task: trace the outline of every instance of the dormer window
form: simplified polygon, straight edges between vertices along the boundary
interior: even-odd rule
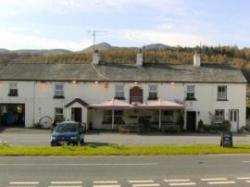
[[[149,85],[149,93],[148,100],[157,100],[158,98],[158,88],[156,84],[151,84],[153,85]]]
[[[56,84],[55,82],[54,93],[54,98],[59,99],[64,98],[64,84],[61,82],[57,82]]]
[[[115,99],[125,100],[123,99],[125,99],[124,92],[124,85],[122,84],[118,84],[116,85],[115,86]]]
[[[13,97],[19,96],[18,95],[18,89],[17,82],[10,82],[9,85],[9,92],[8,96]]]
[[[186,100],[195,100],[195,86],[193,85],[188,85],[187,87],[187,91],[186,94],[187,92],[186,96]]]

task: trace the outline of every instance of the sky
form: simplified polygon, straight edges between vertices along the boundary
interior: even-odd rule
[[[133,46],[138,47],[149,44],[156,43],[161,43],[173,46],[188,46],[192,47],[200,44],[209,46],[224,45],[236,45],[240,47],[250,47],[250,0],[0,0],[0,48],[15,49],[45,49],[62,48],[77,51],[85,48],[93,44],[92,30],[96,30],[96,42],[107,42],[116,46]]]

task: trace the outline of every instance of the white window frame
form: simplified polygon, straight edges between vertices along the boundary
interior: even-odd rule
[[[103,124],[111,124],[112,122],[112,110],[104,110],[103,113]]]
[[[225,110],[221,109],[217,109],[216,111],[215,109],[215,123],[223,123],[225,119]]]
[[[148,94],[148,98],[151,99],[158,99],[158,85],[156,84],[150,84],[148,87],[148,92],[149,90]]]
[[[62,82],[57,82],[55,83],[54,92],[54,96],[57,97],[64,97],[64,83]]]
[[[18,96],[18,83],[16,82],[9,82],[9,96]],[[12,92],[16,92],[16,94],[12,94]]]
[[[186,95],[187,100],[195,99],[195,85],[187,85],[186,90],[187,88],[186,92],[187,90]]]
[[[56,107],[55,110],[55,120],[59,119],[63,120],[64,118],[64,109],[60,107]],[[58,111],[61,110],[61,112]]]
[[[125,98],[124,88],[124,84],[116,84],[115,87],[115,98],[121,99]]]
[[[225,85],[219,85],[217,88],[217,99],[220,100],[227,100],[227,86]],[[224,91],[221,90],[223,87]]]

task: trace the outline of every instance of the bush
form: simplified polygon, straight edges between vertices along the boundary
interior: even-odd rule
[[[203,124],[203,122],[201,119],[198,124],[198,131],[202,133],[205,132],[209,133],[216,132],[216,133],[219,132],[229,132],[231,129],[231,125],[229,121],[227,121],[227,120],[222,123],[210,124],[212,125]]]

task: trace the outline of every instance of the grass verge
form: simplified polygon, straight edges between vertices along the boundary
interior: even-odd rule
[[[6,145],[0,145],[0,156],[93,156],[108,155],[112,156],[113,155],[118,155],[122,156],[123,155],[127,156],[132,155],[196,155],[219,154],[237,154],[241,153],[248,154],[250,153],[250,146],[240,146],[232,148],[223,148],[218,146],[206,145],[201,145],[179,146],[120,146],[116,145],[106,146],[93,146],[73,147],[69,146],[55,147],[39,147],[41,146],[31,147],[12,146]]]

